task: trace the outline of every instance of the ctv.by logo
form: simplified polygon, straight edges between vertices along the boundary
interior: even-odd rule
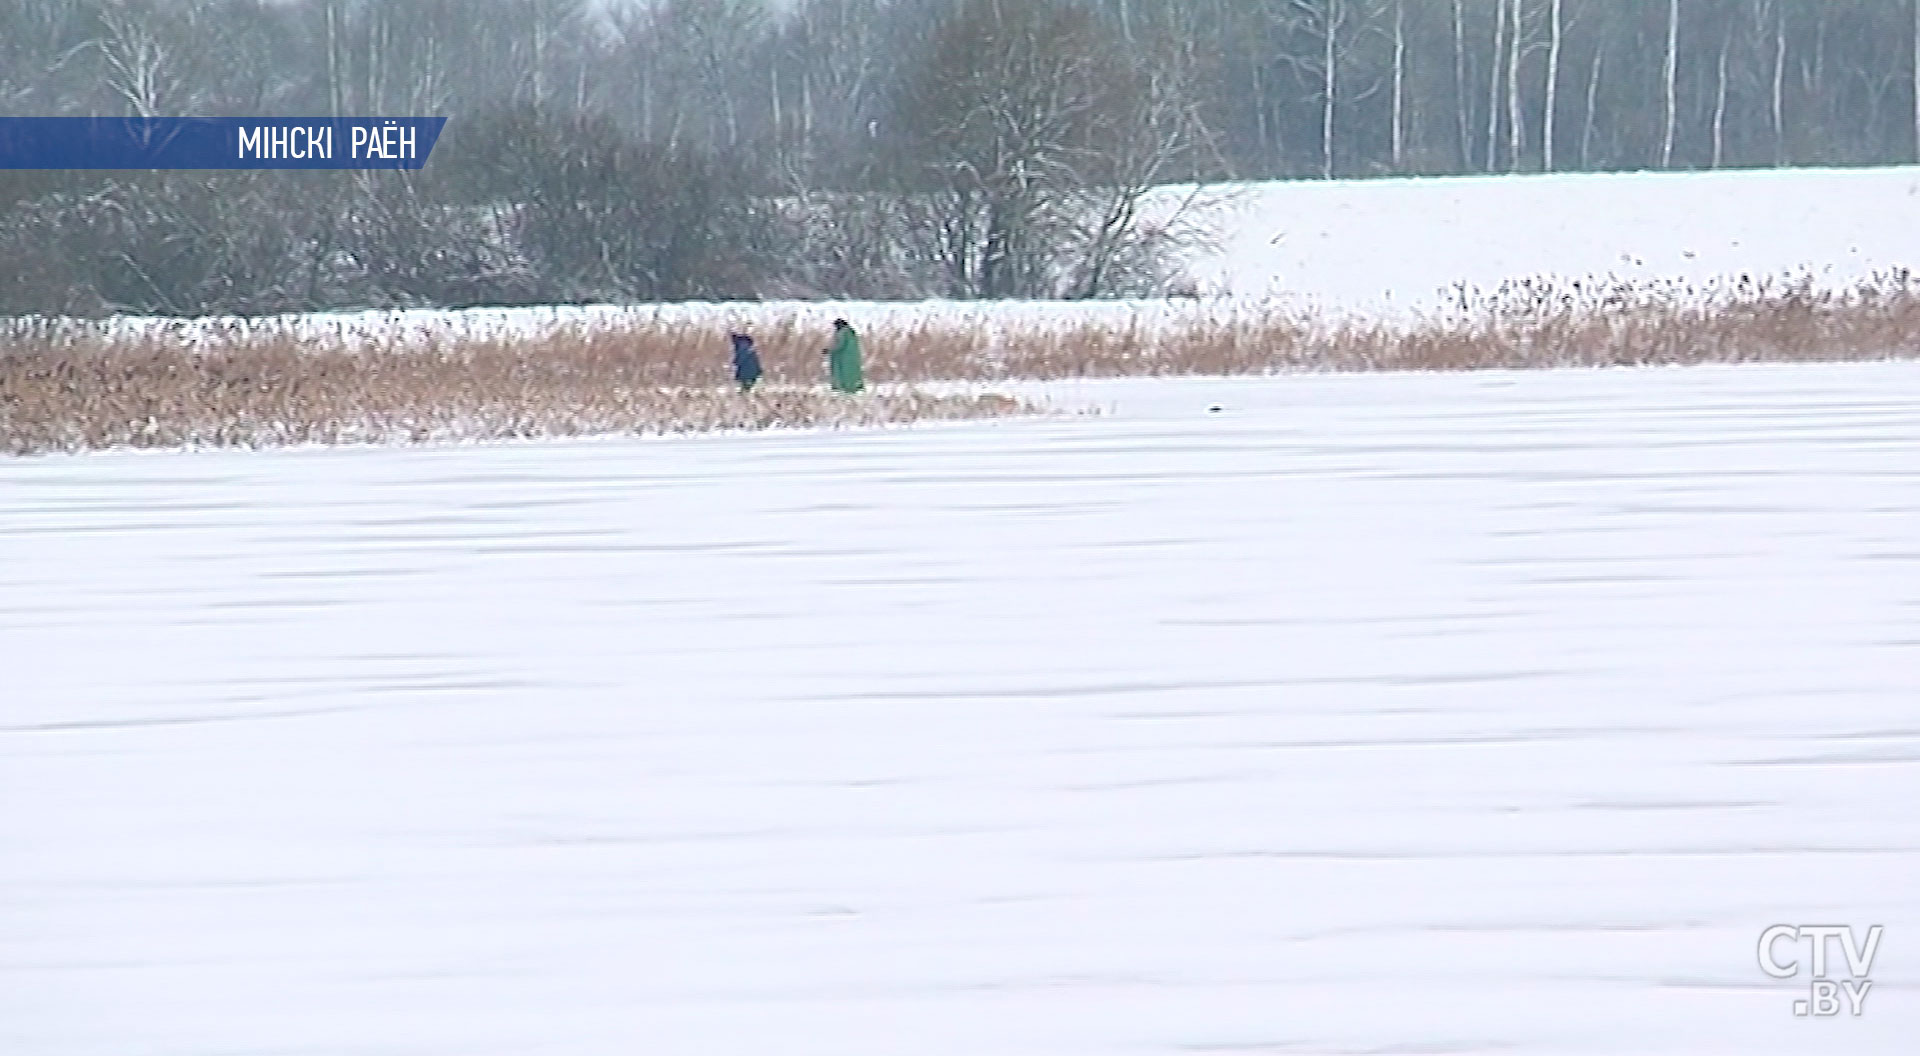
[[[1844,1005],[1854,1017],[1863,1015],[1866,997],[1873,984],[1868,977],[1884,930],[1880,924],[1867,928],[1865,944],[1859,944],[1851,926],[1821,925],[1808,926],[1776,925],[1765,929],[1758,943],[1758,958],[1761,969],[1775,979],[1790,979],[1800,975],[1801,962],[1796,950],[1781,961],[1780,956],[1803,943],[1810,946],[1810,998],[1793,1002],[1795,1016],[1822,1018],[1838,1016]],[[1828,941],[1839,938],[1848,976],[1837,983],[1829,974]]]

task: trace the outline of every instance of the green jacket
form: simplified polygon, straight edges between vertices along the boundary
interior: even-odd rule
[[[833,343],[827,353],[831,382],[834,389],[844,393],[857,393],[864,389],[860,341],[852,326],[838,329]]]

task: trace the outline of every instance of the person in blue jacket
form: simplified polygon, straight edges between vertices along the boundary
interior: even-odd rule
[[[735,332],[730,335],[732,346],[733,378],[740,386],[743,393],[750,392],[762,375],[763,371],[759,356],[752,337],[744,333]]]

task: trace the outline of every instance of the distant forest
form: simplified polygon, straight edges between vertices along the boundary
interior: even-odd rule
[[[349,307],[770,297],[1095,297],[1165,294],[1181,283],[1169,260],[1192,232],[1152,187],[1198,181],[1914,162],[1920,154],[1920,0],[485,0],[0,0],[0,112],[11,115],[450,116],[431,163],[420,173],[0,172],[0,313],[252,313]]]

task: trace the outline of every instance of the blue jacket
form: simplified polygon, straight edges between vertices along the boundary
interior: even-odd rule
[[[744,383],[758,380],[762,375],[762,366],[752,338],[743,334],[736,334],[731,337],[733,345],[733,371],[735,381]]]

